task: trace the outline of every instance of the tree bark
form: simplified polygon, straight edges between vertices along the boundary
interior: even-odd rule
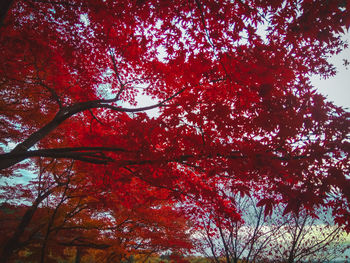
[[[76,249],[75,263],[80,263],[81,259],[81,250],[78,246]]]
[[[19,249],[21,246],[20,242],[20,238],[23,234],[26,228],[29,224],[38,206],[51,192],[52,191],[47,191],[46,193],[37,197],[32,206],[26,211],[21,220],[20,224],[19,224],[11,238],[6,242],[1,253],[1,262],[4,263],[8,262],[8,261],[16,249]]]
[[[6,16],[14,1],[15,0],[1,0],[0,3],[0,29],[3,26]]]

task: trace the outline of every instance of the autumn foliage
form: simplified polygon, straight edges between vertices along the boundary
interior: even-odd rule
[[[204,0],[182,1],[114,1],[78,0],[68,1],[6,0],[1,2],[0,23],[0,168],[9,185],[2,184],[3,199],[23,200],[29,197],[31,217],[20,235],[15,238],[7,256],[20,249],[17,241],[30,237],[29,227],[35,215],[44,220],[46,241],[39,240],[43,262],[51,231],[60,231],[64,245],[80,246],[69,241],[65,231],[57,226],[62,224],[86,229],[77,234],[97,237],[95,245],[104,239],[110,239],[101,251],[112,251],[122,232],[111,230],[123,217],[129,217],[135,226],[137,241],[144,239],[151,243],[139,248],[139,253],[166,250],[165,244],[174,249],[191,249],[184,234],[189,229],[185,220],[202,211],[214,211],[224,218],[238,220],[240,215],[232,196],[239,194],[244,196],[252,192],[262,193],[258,198],[266,216],[272,213],[277,204],[284,204],[285,214],[305,211],[312,215],[317,207],[332,208],[334,221],[350,230],[349,129],[349,113],[329,102],[312,87],[309,79],[314,73],[327,78],[335,74],[335,69],[326,59],[347,47],[340,36],[350,25],[350,5],[348,1],[288,1],[218,1]],[[36,179],[19,190],[27,195],[20,198],[10,184],[26,170]],[[64,219],[77,205],[86,204],[82,212],[70,219]],[[119,245],[116,258],[133,252],[132,248]],[[101,226],[100,218],[107,210],[108,231]],[[148,105],[138,105],[145,96],[151,99]],[[23,215],[24,203],[14,209]],[[46,213],[51,221],[34,213]],[[174,226],[183,229],[182,234],[174,232]],[[41,205],[48,198],[55,199],[49,204]],[[194,225],[200,227],[199,215]],[[157,111],[151,115],[146,112],[153,109]],[[169,223],[163,218],[173,218]]]

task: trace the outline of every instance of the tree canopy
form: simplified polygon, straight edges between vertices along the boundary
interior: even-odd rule
[[[89,179],[91,184],[102,193],[115,192],[123,206],[132,207],[149,194],[150,189],[159,189],[159,196],[154,192],[154,199],[165,199],[180,202],[183,215],[196,215],[197,209],[214,210],[224,216],[239,220],[240,216],[231,197],[236,194],[247,195],[252,192],[260,192],[258,206],[264,206],[266,216],[271,214],[276,204],[286,204],[285,214],[306,210],[311,214],[318,207],[332,208],[335,221],[350,231],[349,128],[349,113],[327,101],[310,85],[310,76],[316,74],[326,78],[334,75],[337,71],[326,59],[347,47],[340,36],[350,25],[350,2],[341,0],[329,1],[315,0],[231,1],[196,0],[187,1],[95,1],[6,0],[1,2],[0,25],[0,168],[4,177],[16,176],[23,169],[36,171],[39,159],[50,160],[74,161],[74,173]],[[152,100],[148,106],[138,106],[139,95],[149,96]],[[149,109],[157,109],[157,114],[151,116],[146,114]]]

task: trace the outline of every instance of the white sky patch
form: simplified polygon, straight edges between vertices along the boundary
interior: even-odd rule
[[[317,76],[311,77],[312,84],[316,87],[319,92],[327,97],[327,99],[333,102],[337,105],[350,109],[350,66],[345,67],[343,59],[350,61],[350,48],[348,48],[339,54],[330,58],[329,61],[335,65],[338,71],[336,76],[332,77],[328,79],[321,79]],[[350,44],[350,30],[344,35],[344,39]]]
[[[156,100],[152,99],[152,97],[141,93],[138,93],[137,97],[136,95],[137,106],[131,106],[131,105],[127,103],[123,103],[123,107],[128,108],[138,108],[151,106],[156,104],[159,102]],[[159,109],[157,108],[153,108],[155,109],[148,110],[144,112],[147,113],[150,118],[159,116]]]
[[[84,25],[86,27],[90,25],[90,21],[87,14],[81,14],[80,16],[80,20]]]

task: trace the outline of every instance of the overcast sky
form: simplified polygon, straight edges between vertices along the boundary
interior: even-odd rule
[[[337,105],[345,107],[350,109],[350,66],[347,66],[347,70],[343,64],[343,59],[350,61],[350,47],[336,56],[333,57],[329,60],[336,65],[338,72],[336,76],[326,80],[315,77],[312,78],[312,82],[315,87],[330,100],[334,102]],[[344,37],[348,42],[350,46],[350,30]]]

